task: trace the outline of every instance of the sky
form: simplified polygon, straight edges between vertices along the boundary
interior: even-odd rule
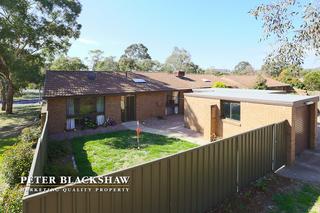
[[[79,0],[82,4],[82,11],[78,21],[82,26],[80,38],[72,41],[72,45],[68,53],[69,56],[84,58],[88,55],[89,50],[99,49],[104,51],[104,56],[115,56],[119,58],[123,53],[126,47],[134,43],[143,43],[149,50],[151,57],[163,63],[171,53],[174,47],[184,48],[191,54],[193,62],[204,68],[212,67],[220,69],[233,69],[236,64],[241,61],[247,61],[252,64],[254,68],[259,69],[263,63],[263,59],[271,51],[272,41],[260,41],[262,34],[262,23],[251,16],[248,12],[264,1],[252,0],[167,0],[118,0],[114,1],[108,0]],[[304,68],[310,68],[320,67],[320,58],[311,55],[306,58]]]

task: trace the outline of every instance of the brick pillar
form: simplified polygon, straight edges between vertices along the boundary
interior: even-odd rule
[[[316,148],[317,138],[317,106],[317,102],[309,106],[310,114],[310,138],[309,147],[310,149],[314,149]]]
[[[295,160],[295,147],[296,143],[295,136],[295,121],[294,123],[295,117],[295,107],[292,107],[291,117],[286,124],[286,130],[287,148],[287,165],[289,165],[289,166],[293,164]]]

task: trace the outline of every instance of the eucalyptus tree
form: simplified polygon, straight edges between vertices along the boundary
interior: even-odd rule
[[[0,3],[0,71],[5,77],[7,84],[6,98],[7,102],[6,107],[6,113],[12,113],[13,97],[15,91],[28,82],[40,79],[40,68],[44,65],[46,57],[59,53],[66,52],[70,45],[70,39],[79,37],[81,25],[76,21],[81,11],[81,4],[76,0],[2,0]]]
[[[266,58],[266,62],[272,64],[279,64],[283,66],[293,65],[296,66],[303,64],[305,56],[309,53],[314,52],[318,57],[320,53],[320,4],[318,0],[276,0],[266,4],[261,4],[249,12],[255,17],[255,18],[261,20],[264,34],[260,40],[270,40],[275,41],[274,48],[268,55]],[[280,69],[276,69],[278,70],[276,74],[279,74]]]

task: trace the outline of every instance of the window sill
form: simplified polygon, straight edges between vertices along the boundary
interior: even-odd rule
[[[225,118],[221,120],[223,121],[221,122],[230,124],[241,127],[241,122],[236,120]]]

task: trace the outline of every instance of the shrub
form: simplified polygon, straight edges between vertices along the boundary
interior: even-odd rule
[[[37,126],[33,127],[28,127],[23,129],[20,136],[19,135],[19,140],[23,142],[29,142],[36,143],[41,134],[41,128],[40,126]]]
[[[289,84],[293,87],[299,88],[300,89],[304,89],[304,87],[305,87],[303,82],[302,82],[296,77],[293,74],[289,69],[284,69],[280,74],[278,78],[276,79],[278,80],[285,83]]]
[[[304,83],[307,89],[310,90],[320,90],[320,71],[314,71],[307,73],[304,77]]]
[[[1,210],[2,210],[1,212],[20,213],[22,212],[22,201],[23,193],[22,189],[17,186],[13,188],[8,188],[3,192],[2,197]]]
[[[11,185],[9,186],[14,186],[15,184],[20,182],[20,177],[23,176],[27,176],[29,172],[31,165],[33,157],[33,151],[30,143],[18,143],[8,150],[3,154],[3,170],[4,178],[7,184]]]
[[[95,121],[89,118],[85,118],[81,120],[81,123],[82,129],[94,129],[98,127]]]
[[[258,75],[257,78],[256,83],[254,87],[254,89],[262,90],[266,90],[268,88],[267,84],[267,80],[260,75]]]
[[[227,88],[227,85],[225,83],[221,82],[215,82],[212,87],[215,88]]]

